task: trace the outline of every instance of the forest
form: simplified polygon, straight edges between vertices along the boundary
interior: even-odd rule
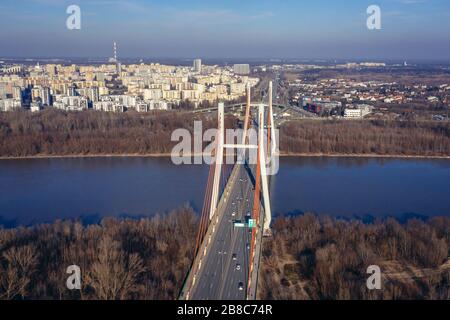
[[[53,223],[12,229],[0,229],[0,299],[115,300],[146,299],[172,300],[177,298],[192,260],[198,221],[197,215],[188,206],[166,214],[150,218],[134,219],[105,218],[100,224],[85,225],[77,221],[57,221]],[[335,300],[362,299],[450,299],[450,218],[438,217],[425,221],[414,219],[401,223],[391,218],[365,223],[358,220],[346,220],[306,214],[293,217],[277,217],[273,224],[273,236],[264,240],[259,277],[258,294],[261,299],[318,299]],[[378,265],[382,273],[382,290],[368,290],[366,286],[367,267],[371,265]],[[66,286],[67,275],[66,268],[77,264],[81,270],[81,290],[69,290]]]
[[[0,299],[66,299],[77,300],[172,299],[176,299],[190,265],[193,253],[192,243],[197,231],[197,217],[190,208],[180,208],[166,215],[147,219],[133,220],[104,219],[100,224],[86,226],[76,221],[58,221],[52,224],[40,225],[28,228],[22,227],[14,229],[0,229]],[[81,290],[69,291],[65,284],[70,275],[65,272],[70,265],[78,265],[81,270]]]
[[[292,121],[283,125],[280,132],[281,152],[285,154],[299,154],[374,155],[423,156],[450,156],[450,122],[434,122],[369,120],[351,121],[341,121],[335,120],[317,121],[311,120],[309,121]]]
[[[171,142],[171,134],[175,129],[184,128],[192,132],[194,121],[202,121],[204,130],[218,126],[215,116],[199,115],[184,111],[157,111],[143,114],[128,112],[119,114],[90,111],[73,113],[54,110],[46,110],[38,113],[20,112],[0,113],[0,157],[54,156],[79,155],[118,155],[135,154],[140,155],[157,154],[170,154],[175,142]],[[303,120],[286,122],[282,126],[280,132],[280,148],[282,154],[367,155],[450,156],[450,122],[414,121],[386,121],[382,120],[348,121],[329,120],[323,121]],[[230,116],[226,120],[226,127],[237,127],[236,119]]]
[[[360,300],[383,299],[387,300],[430,299],[434,300],[450,298],[450,266],[449,259],[450,237],[450,218],[442,217],[431,218],[427,221],[412,219],[403,224],[391,218],[370,223],[363,223],[357,220],[348,221],[324,216],[306,214],[302,216],[277,218],[273,226],[273,237],[268,239],[264,243],[259,285],[259,294],[261,299],[315,300],[319,299],[332,300]],[[365,284],[370,275],[366,273],[368,267],[373,265],[379,266],[382,274],[382,283],[381,290],[369,290]]]
[[[21,157],[41,155],[45,156],[84,155],[151,154],[170,154],[173,147],[177,142],[171,142],[171,134],[175,129],[184,128],[193,133],[194,121],[202,121],[202,125],[205,130],[210,128],[217,127],[217,119],[204,116],[200,116],[187,112],[177,112],[157,111],[141,114],[134,112],[129,112],[120,114],[91,111],[81,112],[66,112],[55,110],[46,110],[35,114],[23,111],[0,113],[0,157]],[[227,118],[227,125],[234,120]]]

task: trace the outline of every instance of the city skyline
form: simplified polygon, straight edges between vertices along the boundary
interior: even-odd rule
[[[158,57],[173,58],[201,57],[205,59],[224,58],[338,59],[447,60],[450,53],[450,44],[446,40],[450,34],[450,4],[442,0],[381,0],[376,2],[351,0],[343,4],[328,0],[321,0],[313,4],[290,0],[277,3],[268,0],[240,2],[234,0],[212,3],[201,0],[185,2],[177,0],[166,3],[159,1],[142,1],[104,0],[86,1],[20,0],[13,3],[0,3],[0,43],[0,57],[110,57],[112,53],[112,44],[115,40],[119,45],[119,58],[154,58]],[[372,4],[380,5],[382,15],[382,30],[368,30],[366,25],[367,15],[366,8]],[[75,4],[81,7],[82,26],[80,31],[66,29],[67,6]]]

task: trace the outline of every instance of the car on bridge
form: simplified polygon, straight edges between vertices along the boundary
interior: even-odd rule
[[[244,286],[243,282],[239,282],[238,287],[239,291],[243,291],[244,290]]]

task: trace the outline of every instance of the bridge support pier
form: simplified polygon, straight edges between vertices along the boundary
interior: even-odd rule
[[[265,150],[266,150],[264,143],[264,105],[259,105],[259,135],[260,147],[258,151],[260,160],[260,173],[255,174],[261,174],[262,193],[263,199],[265,217],[264,220],[264,234],[270,233],[271,216],[271,210],[269,194],[268,187],[268,183],[266,161],[266,154]]]
[[[224,137],[225,133],[224,122],[224,104],[219,102],[218,111],[218,132],[216,146],[215,157],[216,155],[215,163],[215,167],[214,178],[210,208],[210,213],[209,218],[211,220],[216,210],[218,201],[219,193],[219,189],[222,169],[224,149]]]
[[[267,165],[272,165],[273,157],[276,147],[275,133],[273,129],[273,116],[272,101],[269,99],[269,106],[267,111],[268,123],[268,131],[267,148],[264,142],[265,122],[265,105],[262,104],[258,105],[258,138],[260,142],[257,146],[252,146],[248,144],[247,135],[250,123],[250,111],[251,107],[250,100],[250,89],[248,86],[248,96],[244,129],[242,140],[242,144],[231,145],[224,142],[225,133],[224,120],[224,104],[219,102],[218,109],[218,133],[215,152],[215,167],[212,193],[209,216],[210,221],[214,215],[217,205],[219,194],[219,190],[221,175],[221,170],[223,163],[224,148],[229,148],[242,149],[242,152],[238,152],[238,156],[243,157],[241,160],[245,160],[246,149],[259,148],[258,153],[260,160],[260,172],[256,172],[257,175],[261,175],[262,193],[265,216],[263,229],[265,234],[270,234],[270,226],[272,218],[269,193]],[[269,97],[272,98],[272,83],[269,84]],[[267,154],[265,150],[269,151]]]

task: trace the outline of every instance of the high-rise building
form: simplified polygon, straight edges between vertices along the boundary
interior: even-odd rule
[[[13,99],[20,101],[22,104],[23,99],[22,92],[22,88],[18,86],[14,86],[13,89]]]
[[[235,74],[242,75],[246,75],[250,74],[250,68],[249,64],[235,64],[233,68]]]
[[[95,77],[96,81],[105,81],[106,78],[105,73],[101,72],[97,72],[96,74],[95,72]]]
[[[72,86],[70,86],[69,88],[68,86],[67,95],[70,96],[77,96],[77,94],[76,87]]]
[[[53,76],[55,76],[57,73],[57,66],[53,64],[47,64],[45,68],[48,75]]]
[[[38,86],[33,88],[31,92],[32,96],[32,102],[40,102],[43,106],[48,106],[52,105],[52,99],[50,89],[51,88]]]
[[[202,70],[202,60],[200,59],[195,59],[193,64],[194,72],[201,72]]]
[[[99,101],[100,96],[98,87],[92,87],[88,88],[76,89],[77,93],[77,96],[81,96],[85,97],[89,99],[89,102],[95,102]]]

